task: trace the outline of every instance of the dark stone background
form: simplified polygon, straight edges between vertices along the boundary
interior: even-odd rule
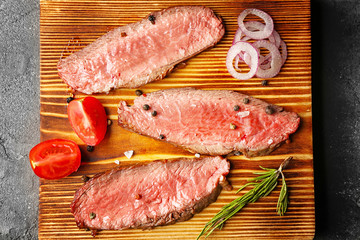
[[[316,239],[360,239],[360,99],[360,0],[312,0],[312,6],[313,98],[314,156],[316,208]],[[33,174],[28,162],[27,154],[33,146],[39,142],[39,0],[0,0],[0,114],[0,239],[37,239],[38,183],[38,178]]]

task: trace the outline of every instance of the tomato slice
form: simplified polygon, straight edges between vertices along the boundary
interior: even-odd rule
[[[107,118],[105,110],[100,101],[93,97],[87,97],[80,99],[74,100],[69,103],[67,111],[69,120],[74,131],[84,143],[90,146],[94,146],[98,144],[102,141],[105,136],[107,129]]]
[[[79,148],[77,144],[71,140],[59,139],[52,139],[40,143],[31,149],[29,156],[31,166],[33,170],[36,175],[42,178],[49,179],[59,179],[68,176],[79,168],[81,161],[81,153]]]

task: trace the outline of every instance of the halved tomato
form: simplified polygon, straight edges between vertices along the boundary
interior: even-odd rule
[[[105,110],[100,101],[93,97],[86,97],[81,99],[73,100],[69,103],[67,111],[69,120],[74,131],[80,138],[84,143],[90,146],[94,146],[98,144],[102,141],[105,136],[107,129],[107,118]]]
[[[29,156],[31,166],[33,170],[36,175],[42,178],[49,179],[59,179],[67,176],[75,171],[79,168],[81,161],[81,153],[79,148],[77,144],[71,140],[59,139],[52,139],[40,143],[31,149]]]

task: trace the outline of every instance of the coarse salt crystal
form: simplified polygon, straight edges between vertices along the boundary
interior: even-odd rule
[[[109,223],[107,222],[111,219],[110,218],[109,216],[105,216],[103,219],[104,222],[107,223]]]
[[[241,111],[243,112],[238,112],[236,115],[240,117],[245,117],[249,116],[250,112],[248,111]]]
[[[270,138],[268,141],[268,144],[272,144],[273,142],[272,138],[271,140]]]
[[[115,160],[115,162],[114,160],[115,164],[119,165],[120,164],[119,160]]]
[[[134,151],[133,150],[129,150],[129,151],[124,152],[124,154],[129,160],[133,155]]]
[[[195,156],[196,158],[200,158],[200,154],[198,153],[196,153]]]

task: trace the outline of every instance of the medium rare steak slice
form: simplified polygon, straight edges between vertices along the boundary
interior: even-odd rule
[[[185,221],[210,204],[215,201],[221,190],[221,185],[228,186],[225,176],[229,173],[230,166],[228,161],[220,157],[205,157],[201,159],[190,159],[184,158],[173,160],[159,160],[143,165],[137,165],[125,168],[119,167],[95,176],[85,183],[76,193],[71,206],[71,210],[79,228],[103,229],[151,228],[156,226],[172,224],[178,221]]]
[[[221,39],[225,31],[221,19],[217,17],[211,9],[203,6],[179,6],[152,13],[141,21],[117,28],[104,35],[83,49],[58,62],[58,72],[63,81],[75,90],[88,94],[103,92],[108,92],[113,88],[134,88],[162,78],[173,69],[175,65],[189,58],[214,45]]]
[[[296,113],[283,111],[282,107],[271,105],[265,102],[237,92],[222,90],[207,91],[190,88],[181,88],[158,91],[136,98],[133,106],[128,106],[125,101],[120,102],[118,107],[119,125],[129,130],[183,147],[192,152],[213,155],[225,155],[238,150],[249,157],[269,154],[293,133],[297,130],[301,119]],[[153,116],[152,112],[156,110],[156,116]],[[149,110],[143,108],[148,104]]]

